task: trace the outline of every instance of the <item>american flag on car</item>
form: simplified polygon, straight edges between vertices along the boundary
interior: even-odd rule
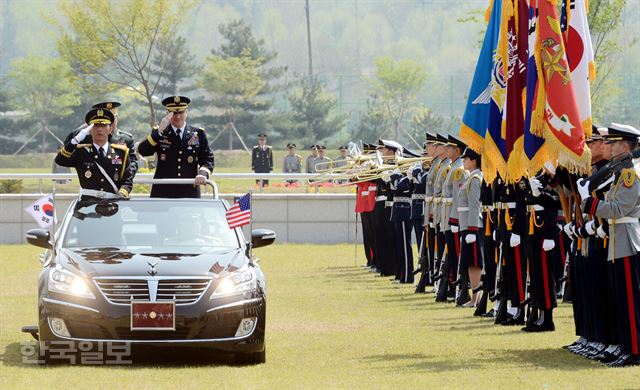
[[[228,224],[231,229],[245,225],[250,223],[251,215],[251,193],[247,193],[236,201],[230,209],[226,211],[226,217]]]

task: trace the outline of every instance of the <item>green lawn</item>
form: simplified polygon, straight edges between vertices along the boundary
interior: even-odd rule
[[[555,316],[557,332],[541,334],[523,334],[518,328],[494,326],[489,320],[471,317],[471,309],[456,308],[449,304],[435,304],[432,295],[414,295],[411,286],[391,285],[387,278],[378,278],[361,268],[362,254],[356,265],[353,245],[320,246],[316,245],[277,245],[257,250],[268,279],[267,364],[243,368],[229,364],[228,357],[205,356],[177,357],[172,352],[143,356],[143,361],[131,367],[93,367],[61,366],[46,368],[21,363],[20,342],[31,337],[20,333],[20,326],[37,323],[36,288],[39,249],[26,246],[0,246],[0,299],[2,303],[0,315],[0,385],[2,389],[77,387],[142,389],[163,388],[189,389],[212,388],[364,388],[445,388],[466,389],[499,388],[509,389],[636,388],[640,387],[640,367],[612,369],[576,356],[559,348],[574,340],[571,306],[562,305]]]

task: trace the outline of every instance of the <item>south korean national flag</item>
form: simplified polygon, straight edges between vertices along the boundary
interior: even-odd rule
[[[55,214],[52,195],[48,195],[41,198],[37,200],[31,205],[24,209],[28,214],[32,216],[40,228],[47,228],[53,225],[55,221]]]

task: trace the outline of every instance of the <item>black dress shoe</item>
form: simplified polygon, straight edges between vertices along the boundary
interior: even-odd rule
[[[536,324],[528,331],[530,332],[546,332],[555,331],[555,326],[553,322],[544,322],[544,323],[540,325]]]
[[[444,274],[440,273],[436,275],[431,279],[434,281],[434,282],[439,280],[442,279],[443,275]]]
[[[617,350],[613,352],[605,351],[603,354],[602,358],[598,359],[601,363],[607,364],[612,362],[618,359],[620,355],[620,352],[618,348]]]
[[[607,364],[608,367],[622,367],[627,366],[636,365],[637,363],[636,359],[635,359],[628,354],[624,353],[619,356],[619,358],[614,361]]]
[[[481,315],[482,317],[489,318],[493,318],[494,316],[494,309],[492,309],[487,312]]]

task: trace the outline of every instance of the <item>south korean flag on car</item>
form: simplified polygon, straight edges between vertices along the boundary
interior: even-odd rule
[[[55,214],[53,200],[53,195],[49,195],[41,198],[37,200],[31,205],[24,209],[28,214],[32,216],[40,228],[47,228],[51,226],[55,223]]]

